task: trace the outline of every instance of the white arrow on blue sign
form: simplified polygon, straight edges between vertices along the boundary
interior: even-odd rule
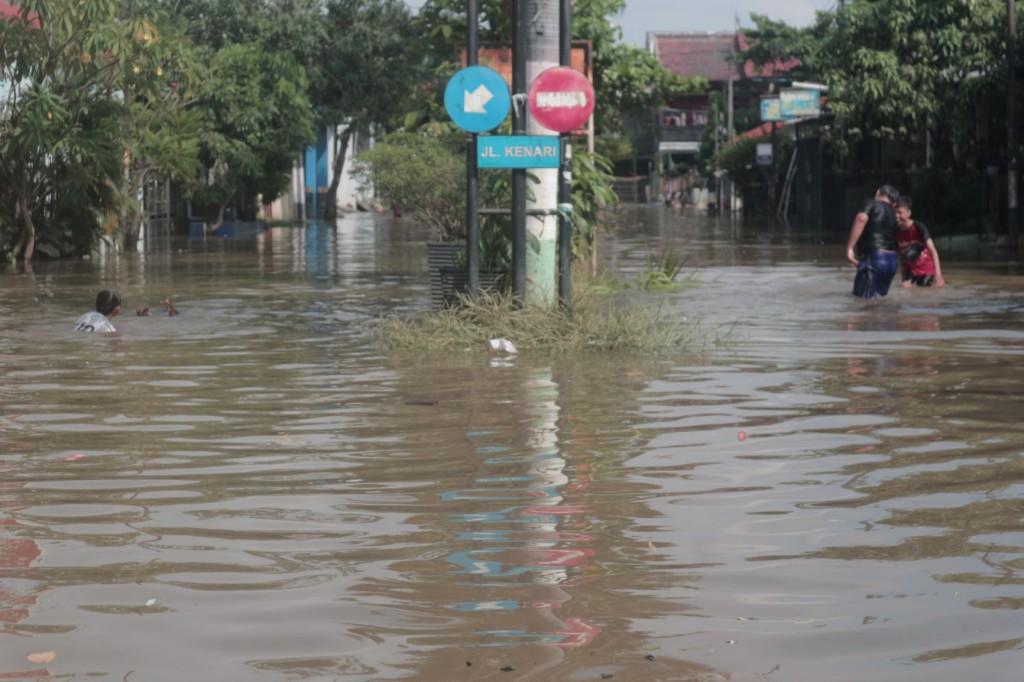
[[[494,129],[506,118],[511,106],[511,98],[508,86],[503,77],[497,72],[490,68],[478,66],[470,66],[461,70],[454,75],[446,87],[444,97],[445,107],[454,122],[461,128],[469,132],[486,132]]]

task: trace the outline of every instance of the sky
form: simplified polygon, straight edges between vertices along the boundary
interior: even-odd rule
[[[836,4],[836,0],[626,0],[626,9],[622,15],[612,18],[612,22],[618,24],[623,29],[623,42],[644,47],[647,32],[662,31],[670,32],[729,31],[735,29],[737,16],[741,27],[754,27],[749,14],[757,13],[796,27],[808,26],[813,22],[816,10],[832,10]]]

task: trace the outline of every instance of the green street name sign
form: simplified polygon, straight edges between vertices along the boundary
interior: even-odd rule
[[[530,136],[519,135],[515,136],[478,136],[477,164],[481,168],[558,168],[560,164],[560,139],[556,136]]]

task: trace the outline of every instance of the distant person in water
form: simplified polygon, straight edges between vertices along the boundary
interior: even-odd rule
[[[113,332],[117,331],[110,320],[121,311],[121,296],[115,289],[102,289],[96,296],[95,311],[83,314],[76,322],[75,330],[83,332]]]
[[[943,287],[945,283],[942,275],[939,255],[927,227],[922,223],[911,218],[912,201],[910,197],[904,195],[899,198],[895,208],[895,214],[898,226],[897,243],[900,256],[902,276],[902,286]]]
[[[848,238],[846,256],[849,263],[857,268],[853,290],[853,295],[867,299],[886,296],[899,265],[897,248],[897,223],[893,208],[899,198],[898,190],[889,185],[883,185],[877,190],[873,199],[868,199],[855,217]]]

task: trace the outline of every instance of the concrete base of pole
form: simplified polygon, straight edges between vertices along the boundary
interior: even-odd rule
[[[532,245],[527,246],[527,284],[524,301],[530,306],[548,306],[554,303],[557,293],[556,286],[557,240],[557,216],[530,216],[527,223],[538,224],[540,234],[533,233],[534,227],[530,227],[530,233],[538,237],[539,253],[535,252]]]
[[[533,201],[528,201],[528,209],[546,211],[553,215],[529,215],[527,221],[527,231],[531,238],[527,246],[527,283],[525,298],[526,304],[543,306],[553,303],[557,294],[557,246],[558,218],[554,213],[557,206],[557,191],[558,169],[533,169],[532,173],[537,176],[539,183],[530,183]],[[533,248],[539,243],[539,253]]]

